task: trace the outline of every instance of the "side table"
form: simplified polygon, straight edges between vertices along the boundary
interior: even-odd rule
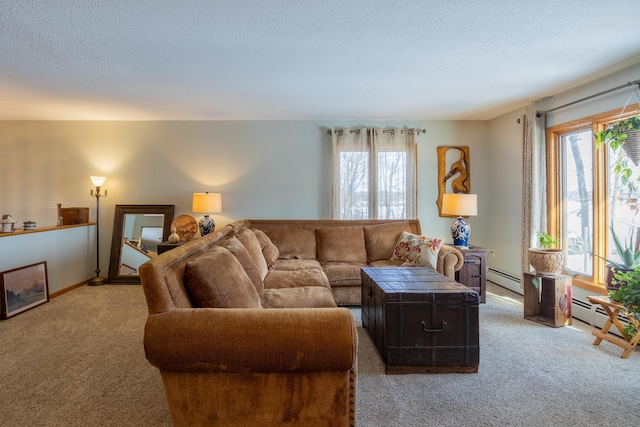
[[[625,349],[620,357],[624,359],[628,358],[632,351],[640,341],[640,321],[629,315],[629,321],[636,327],[637,333],[632,337],[627,339],[623,332],[624,328],[618,319],[618,315],[621,310],[624,310],[624,306],[614,301],[612,301],[606,296],[588,296],[587,299],[593,304],[601,305],[609,318],[600,331],[591,331],[596,338],[592,344],[598,346],[603,339]],[[608,332],[612,325],[615,325],[622,335],[624,339],[609,335]]]
[[[481,303],[486,303],[486,277],[487,267],[486,260],[489,249],[470,245],[468,248],[456,247],[464,256],[464,264],[462,268],[455,273],[455,277],[456,281],[463,284],[468,287],[473,289],[479,294]]]
[[[572,293],[571,276],[559,274],[560,275],[543,275],[527,272],[523,272],[523,283],[524,293],[523,297],[524,313],[524,318],[535,321],[554,327],[560,327],[572,324],[572,314],[571,307]]]
[[[167,242],[169,241],[165,241],[160,243],[159,243],[157,247],[157,251],[158,255],[182,245],[183,244],[187,242],[185,241],[180,241],[175,243]]]

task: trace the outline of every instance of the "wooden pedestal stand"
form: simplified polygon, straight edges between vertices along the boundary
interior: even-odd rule
[[[524,311],[524,318],[545,324],[554,327],[559,327],[572,324],[571,303],[571,276],[565,275],[541,275],[528,272],[524,272],[523,277],[524,297],[523,295]],[[538,287],[534,282],[538,282]]]

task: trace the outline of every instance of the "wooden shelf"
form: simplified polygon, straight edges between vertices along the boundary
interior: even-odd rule
[[[90,226],[91,225],[95,225],[95,222],[89,222],[89,223],[69,225],[57,226],[52,226],[38,227],[35,229],[31,230],[17,229],[13,232],[5,233],[0,233],[0,238],[4,237],[36,233],[65,229],[73,228]]]

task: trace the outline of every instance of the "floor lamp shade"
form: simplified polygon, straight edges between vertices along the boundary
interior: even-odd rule
[[[199,222],[200,235],[204,236],[215,230],[215,223],[213,219],[209,217],[209,213],[217,213],[222,212],[221,193],[212,193],[206,192],[204,193],[193,193],[192,206],[192,212],[197,213],[205,213],[204,217]]]
[[[458,217],[451,227],[452,236],[455,246],[468,246],[468,240],[471,228],[469,224],[464,220],[463,216],[473,216],[477,215],[477,194],[450,193],[443,194],[442,207],[442,215],[453,215]]]
[[[106,177],[102,176],[90,176],[90,178],[94,186],[99,187],[101,187],[104,183],[106,179]]]

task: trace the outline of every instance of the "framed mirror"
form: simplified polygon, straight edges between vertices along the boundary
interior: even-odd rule
[[[108,283],[140,283],[138,271],[140,265],[157,255],[157,244],[167,240],[170,234],[170,229],[174,214],[174,205],[115,205],[115,211],[108,279]]]

